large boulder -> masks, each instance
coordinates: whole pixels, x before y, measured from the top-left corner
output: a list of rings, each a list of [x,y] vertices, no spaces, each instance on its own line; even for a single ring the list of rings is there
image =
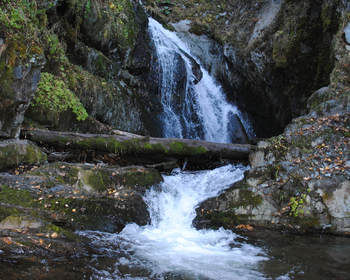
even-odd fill
[[[11,175],[3,172],[0,177],[0,185],[2,185],[0,193],[0,203],[12,204],[13,209],[18,209],[18,206],[27,207],[40,210],[55,211],[56,217],[60,216],[60,220],[53,221],[63,226],[81,229],[98,230],[112,232],[118,232],[122,230],[126,223],[136,223],[140,225],[146,225],[149,221],[149,214],[145,203],[142,198],[143,193],[152,186],[157,185],[164,180],[156,169],[134,166],[120,168],[116,166],[107,167],[84,164],[71,164],[62,162],[42,166],[24,174]],[[40,217],[50,220],[53,220],[44,213],[40,213]],[[3,214],[0,210],[0,217],[5,218],[7,213],[12,211],[6,210]]]
[[[6,141],[0,142],[0,170],[4,170],[17,167],[21,165],[38,165],[47,162],[47,157],[45,153],[41,151],[38,147],[31,142],[26,140],[10,140]]]

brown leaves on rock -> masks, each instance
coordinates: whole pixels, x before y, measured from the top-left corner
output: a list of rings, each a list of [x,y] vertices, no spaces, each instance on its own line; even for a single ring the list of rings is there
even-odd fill
[[[1,238],[1,240],[2,241],[9,245],[13,243],[12,238],[10,237],[5,237]]]
[[[253,227],[248,224],[246,225],[241,224],[241,225],[236,226],[237,229],[239,229],[251,231],[253,230]]]
[[[308,121],[313,122],[306,126],[303,127],[293,134],[295,135],[293,136],[302,137],[308,134],[320,133],[320,138],[323,142],[316,145],[312,153],[307,155],[306,154],[301,158],[292,159],[293,165],[303,164],[307,169],[310,174],[304,174],[303,180],[308,181],[312,179],[317,179],[331,177],[335,174],[343,174],[350,175],[348,171],[350,168],[349,154],[350,138],[350,114],[338,115],[340,114],[335,114],[335,115],[323,117],[316,119],[311,117]],[[337,142],[330,141],[334,135],[338,135]],[[325,131],[323,136],[323,131]]]

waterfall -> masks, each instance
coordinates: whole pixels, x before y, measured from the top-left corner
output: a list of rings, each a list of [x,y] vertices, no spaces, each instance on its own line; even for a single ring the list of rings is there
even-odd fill
[[[229,165],[214,170],[195,172],[181,172],[177,170],[170,176],[164,176],[164,181],[159,188],[151,188],[146,194],[144,199],[148,206],[152,221],[150,225],[140,227],[135,224],[128,224],[121,233],[115,234],[96,232],[81,232],[81,234],[90,237],[94,245],[98,244],[108,254],[108,258],[116,258],[113,269],[100,271],[96,269],[96,279],[119,279],[123,276],[132,279],[265,279],[259,269],[259,262],[266,259],[261,249],[235,240],[238,236],[231,231],[222,229],[216,230],[197,230],[193,228],[192,221],[195,216],[195,207],[202,201],[210,197],[216,196],[220,192],[242,178],[246,167]]]
[[[90,238],[93,244],[116,263],[108,270],[104,269],[98,270],[98,264],[94,265],[96,279],[223,279],[264,279],[264,275],[259,270],[259,262],[267,259],[261,249],[237,240],[237,235],[231,231],[221,228],[217,230],[196,230],[191,223],[196,215],[196,207],[206,199],[214,197],[237,181],[243,179],[244,173],[249,167],[228,165],[212,170],[193,172],[181,172],[175,169],[172,175],[164,175],[164,182],[157,187],[150,188],[144,196],[151,218],[151,224],[144,226],[129,224],[118,234],[87,231],[79,233]],[[229,126],[232,116],[240,116],[238,109],[226,101],[220,87],[190,54],[186,47],[175,34],[164,29],[154,20],[150,19],[149,26],[156,48],[161,74],[161,101],[164,109],[162,117],[165,137],[173,137],[195,139],[202,139],[215,142],[231,142]]]
[[[155,19],[149,18],[149,29],[155,45],[160,68],[160,89],[161,101],[163,108],[163,112],[161,117],[163,124],[164,137],[169,138],[203,139],[208,141],[226,143],[230,143],[232,138],[229,127],[232,115],[238,115],[243,123],[246,131],[251,131],[248,121],[244,120],[240,111],[233,105],[227,102],[220,86],[190,53],[189,49],[180,39],[176,34],[165,29]]]

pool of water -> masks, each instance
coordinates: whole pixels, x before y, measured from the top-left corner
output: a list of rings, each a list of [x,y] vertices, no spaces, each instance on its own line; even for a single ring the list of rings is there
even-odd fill
[[[248,245],[261,250],[263,258],[254,265],[247,265],[235,275],[223,279],[313,279],[321,280],[338,279],[350,279],[350,239],[342,237],[313,235],[314,236],[301,236],[265,231],[254,231],[240,234],[236,237],[236,241],[232,244],[233,248],[241,249]],[[43,256],[0,256],[0,279],[12,280],[19,279],[65,279],[69,280],[84,279],[204,279],[217,279],[201,275],[197,272],[180,270],[166,271],[156,274],[153,268],[154,263],[147,260],[135,261],[134,252],[131,248],[120,250],[120,243],[107,239],[113,235],[104,233],[94,232],[95,237],[91,240],[94,244],[95,249],[89,252],[89,256],[61,257],[54,259],[47,259]],[[228,260],[217,259],[209,256],[207,262],[213,268],[218,269],[221,262],[228,264]],[[240,258],[235,260],[232,254],[232,263],[241,262]],[[159,251],[160,256],[163,251]]]
[[[265,252],[268,259],[259,263],[259,271],[264,274],[267,279],[327,279],[350,279],[350,239],[343,237],[315,235],[294,235],[277,232],[263,231],[254,231],[241,235],[246,238],[245,242],[254,246],[261,248]]]

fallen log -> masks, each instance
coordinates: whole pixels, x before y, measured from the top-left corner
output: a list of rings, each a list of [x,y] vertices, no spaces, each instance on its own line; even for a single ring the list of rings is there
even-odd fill
[[[237,144],[217,143],[200,140],[195,140],[172,138],[158,138],[125,133],[120,133],[120,135],[88,134],[83,134],[68,132],[63,132],[36,130],[21,130],[21,137],[37,143],[41,145],[45,143],[55,148],[59,148],[64,150],[75,149],[90,151],[114,153],[120,156],[145,154],[154,155],[160,155],[172,157],[180,157],[215,158],[241,160],[248,160],[249,154],[255,150],[255,146],[246,144]]]

